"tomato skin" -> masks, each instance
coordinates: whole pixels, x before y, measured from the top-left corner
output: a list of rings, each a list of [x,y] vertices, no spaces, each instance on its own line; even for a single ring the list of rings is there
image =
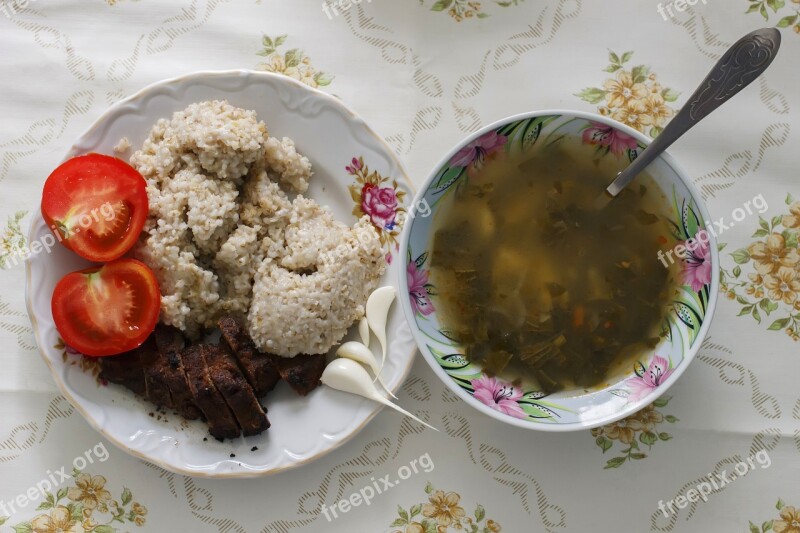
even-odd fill
[[[43,191],[41,209],[43,217],[60,242],[66,247],[85,259],[98,263],[111,261],[123,256],[135,245],[145,223],[149,209],[145,180],[137,170],[118,158],[92,153],[69,159],[57,168],[46,180]]]
[[[68,274],[57,283],[51,303],[53,317],[56,327],[65,343],[84,355],[101,357],[121,354],[141,346],[153,331],[159,318],[161,301],[159,286],[154,274],[145,264],[133,259],[120,259],[103,265]]]

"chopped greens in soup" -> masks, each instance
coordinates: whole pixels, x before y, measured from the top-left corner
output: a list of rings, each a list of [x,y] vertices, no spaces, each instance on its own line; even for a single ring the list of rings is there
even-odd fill
[[[439,291],[439,317],[443,328],[464,346],[466,357],[492,375],[500,375],[515,383],[530,382],[547,392],[598,387],[627,372],[638,358],[646,358],[658,343],[669,303],[678,287],[677,267],[665,268],[656,255],[665,245],[670,232],[665,220],[668,206],[660,189],[646,173],[639,176],[637,181],[601,210],[593,206],[596,199],[613,178],[616,169],[606,168],[579,144],[568,140],[521,155],[496,159],[449,192],[437,214],[431,264],[432,281]]]

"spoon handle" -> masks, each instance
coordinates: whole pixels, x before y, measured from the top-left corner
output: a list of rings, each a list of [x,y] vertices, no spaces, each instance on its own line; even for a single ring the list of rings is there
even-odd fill
[[[687,103],[658,136],[627,168],[620,173],[607,189],[607,193],[614,198],[623,189],[643,170],[680,137],[708,115],[741,91],[762,74],[770,65],[776,56],[781,44],[781,34],[776,28],[763,28],[750,33],[738,41],[725,53]]]

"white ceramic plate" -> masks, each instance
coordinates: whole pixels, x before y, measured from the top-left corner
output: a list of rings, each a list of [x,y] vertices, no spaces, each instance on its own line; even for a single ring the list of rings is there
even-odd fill
[[[261,436],[220,443],[209,437],[205,423],[187,422],[174,414],[158,417],[153,406],[117,385],[101,386],[80,356],[66,354],[52,320],[50,302],[54,286],[64,274],[89,266],[83,260],[58,244],[50,253],[39,253],[27,262],[27,304],[40,351],[64,395],[95,428],[116,445],[135,456],[181,474],[206,477],[249,477],[269,474],[303,465],[337,448],[354,436],[381,410],[377,404],[321,386],[306,398],[297,397],[284,382],[265,399],[272,428]],[[338,220],[351,224],[356,221],[354,196],[362,187],[353,171],[353,158],[363,157],[363,164],[369,167],[369,179],[387,178],[379,187],[395,188],[405,195],[400,204],[407,205],[413,198],[412,186],[402,166],[389,147],[367,125],[335,98],[283,76],[253,71],[200,72],[155,84],[110,108],[75,144],[68,157],[88,152],[113,154],[113,147],[126,136],[134,148],[141,145],[155,122],[195,102],[212,99],[226,99],[233,105],[256,111],[274,136],[289,136],[312,162],[315,173],[308,196],[329,207]],[[397,390],[411,368],[416,346],[398,305],[394,305],[389,320],[390,349],[383,375],[390,388]],[[49,232],[40,214],[36,215],[29,230],[29,243],[36,242]],[[394,260],[384,276],[382,285],[396,285],[402,260]],[[398,255],[392,232],[383,231],[387,253]],[[365,167],[356,173],[366,177]]]

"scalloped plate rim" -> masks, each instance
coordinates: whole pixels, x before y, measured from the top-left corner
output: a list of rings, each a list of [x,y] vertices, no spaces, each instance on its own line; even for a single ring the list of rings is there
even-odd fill
[[[33,298],[37,290],[31,287],[32,269],[32,259],[26,259],[25,264],[26,277],[25,302],[39,352],[61,393],[89,424],[96,431],[118,448],[135,457],[171,472],[196,478],[223,479],[241,479],[265,477],[298,468],[330,454],[355,438],[385,407],[373,402],[370,411],[359,425],[345,428],[339,435],[345,434],[337,440],[331,439],[328,433],[319,435],[324,442],[312,455],[302,460],[263,470],[246,466],[234,471],[216,472],[220,465],[235,462],[224,459],[209,465],[202,465],[203,469],[185,467],[173,464],[148,452],[134,449],[112,435],[92,416],[83,407],[57,372],[45,350],[42,335],[42,327],[34,310]],[[379,135],[356,113],[336,97],[286,76],[268,72],[245,69],[201,70],[153,82],[110,106],[87,128],[69,148],[63,161],[75,154],[76,146],[93,135],[126,107],[146,99],[157,90],[177,84],[194,82],[203,83],[206,79],[240,76],[245,83],[248,78],[263,78],[286,84],[292,88],[316,97],[338,109],[348,120],[364,130],[397,168],[399,175],[395,177],[412,195],[416,195],[416,189],[404,164],[383,138]],[[396,393],[407,379],[416,357],[416,346],[410,338],[411,352],[392,389]],[[37,203],[26,234],[30,243],[36,229],[44,223]],[[291,457],[293,452],[283,449],[282,454]],[[370,405],[369,401],[365,400],[359,405]],[[406,324],[401,312],[401,323]]]

